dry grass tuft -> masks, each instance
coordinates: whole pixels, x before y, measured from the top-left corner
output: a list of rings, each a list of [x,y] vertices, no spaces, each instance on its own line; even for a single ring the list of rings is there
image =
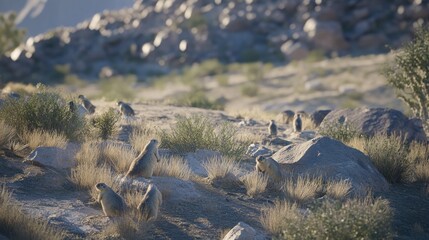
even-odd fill
[[[287,199],[293,202],[300,203],[305,203],[309,201],[314,199],[322,190],[323,186],[322,182],[322,178],[318,177],[313,178],[308,176],[298,176],[296,180],[289,178],[283,186],[282,189]]]
[[[422,163],[417,163],[413,168],[413,170],[414,180],[418,182],[424,182],[429,183],[429,162],[420,162]]]
[[[137,152],[141,152],[144,148],[147,143],[152,139],[161,139],[157,136],[156,132],[155,127],[147,124],[142,124],[135,122],[134,121],[131,125],[133,126],[133,130],[130,136],[130,142],[133,147]]]
[[[368,197],[362,200],[353,199],[342,202],[325,201],[320,204],[316,204],[305,210],[300,210],[296,204],[292,204],[286,201],[277,201],[274,205],[263,210],[260,220],[264,228],[273,235],[277,239],[391,239],[394,235],[391,227],[392,211],[387,200],[379,199],[373,199]]]
[[[407,159],[408,157],[409,162],[414,163],[419,163],[428,162],[429,160],[429,146],[426,144],[419,143],[415,142],[412,142],[409,147],[408,152]]]
[[[47,221],[44,221],[33,218],[28,215],[23,213],[20,208],[12,197],[10,192],[6,189],[5,185],[0,188],[0,233],[11,239],[64,239],[64,233],[50,226]]]
[[[210,180],[214,181],[218,179],[222,179],[231,176],[235,176],[238,169],[238,163],[235,161],[231,159],[223,157],[214,157],[203,163],[203,166],[207,172]]]
[[[268,183],[268,176],[255,171],[253,172],[248,174],[244,176],[243,176],[241,180],[246,188],[247,192],[247,195],[251,196],[255,196],[265,191]]]
[[[276,201],[274,205],[270,207],[263,209],[260,219],[262,226],[270,233],[275,235],[279,235],[285,227],[287,222],[295,222],[299,221],[301,217],[298,210],[298,207],[296,203],[292,203],[285,201]]]
[[[158,162],[155,166],[154,171],[154,175],[157,176],[167,176],[174,177],[179,179],[188,180],[190,179],[192,175],[192,171],[188,165],[183,159],[179,157],[174,157],[166,158],[162,157],[160,162]]]
[[[350,193],[352,186],[351,182],[346,180],[342,180],[340,181],[331,181],[327,183],[326,188],[326,195],[331,198],[341,200],[348,196],[349,192]]]
[[[255,133],[244,129],[238,133],[237,136],[237,140],[242,142],[246,144],[253,143],[259,143],[264,138],[263,134],[259,133]]]
[[[366,154],[365,149],[366,140],[364,138],[360,137],[353,137],[353,138],[349,140],[346,144],[347,145],[360,151]]]
[[[16,132],[14,128],[8,125],[3,121],[0,121],[0,148],[7,146],[12,140],[16,135]]]
[[[110,239],[113,237],[121,239],[144,239],[146,236],[146,232],[149,227],[147,223],[143,222],[139,222],[130,217],[124,217],[117,219],[110,224],[101,234],[101,239]]]
[[[52,147],[65,148],[67,144],[67,137],[63,134],[58,133],[53,131],[35,130],[34,131],[28,132],[24,132],[21,136],[22,141],[26,143],[27,143],[30,148],[34,149],[40,146],[48,147]]]
[[[103,160],[114,168],[116,172],[120,173],[124,173],[127,172],[131,163],[137,156],[137,154],[130,148],[124,145],[114,144],[108,144],[108,145],[102,148],[102,152],[101,153]]]
[[[276,122],[283,122],[279,118],[276,113],[273,113],[267,112],[259,108],[250,108],[252,109],[238,110],[237,109],[231,110],[227,110],[227,113],[237,118],[253,119],[262,121],[267,122],[268,122],[273,119],[278,121]]]

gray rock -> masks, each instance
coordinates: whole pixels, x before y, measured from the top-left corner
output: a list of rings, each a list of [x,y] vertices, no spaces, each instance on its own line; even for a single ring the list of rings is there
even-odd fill
[[[291,123],[293,119],[295,114],[294,111],[290,110],[286,110],[282,112],[282,119],[285,124],[287,124]]]
[[[280,146],[286,146],[292,144],[292,142],[286,140],[278,137],[276,137],[272,139],[270,138],[266,138],[262,140],[262,144],[267,145],[265,144]]]
[[[261,145],[257,144],[253,144],[249,145],[248,149],[246,153],[246,154],[250,156],[255,157],[262,155],[271,155],[272,153],[273,152],[269,149]]]
[[[252,227],[247,224],[243,222],[240,222],[235,226],[224,236],[223,240],[254,240],[256,236],[256,231]]]
[[[332,111],[330,110],[318,110],[314,112],[310,115],[311,122],[312,121],[315,125],[316,127],[320,126],[323,120],[326,116],[328,114]]]
[[[406,142],[416,141],[421,142],[426,142],[427,138],[422,126],[421,120],[415,119],[410,119],[401,112],[397,110],[386,108],[357,108],[355,109],[339,109],[331,111],[325,118],[320,126],[322,128],[334,123],[337,123],[340,119],[344,119],[347,124],[351,125],[366,136],[373,136],[376,134],[385,134],[390,135],[395,133],[402,136]]]
[[[66,169],[74,167],[76,163],[75,160],[75,154],[80,150],[80,145],[73,143],[68,143],[66,148],[50,147],[38,147],[32,152],[30,154],[25,161],[31,162],[36,165],[52,167],[58,169]]]
[[[301,60],[305,58],[306,58],[309,53],[309,51],[308,47],[301,42],[294,43],[291,39],[290,41],[285,42],[281,47],[281,51],[284,55],[287,58],[291,60]]]
[[[288,146],[281,149],[272,156],[285,170],[294,174],[307,174],[311,176],[321,176],[325,180],[349,180],[352,185],[352,191],[356,194],[366,194],[368,188],[374,191],[383,191],[388,189],[388,183],[375,167],[367,156],[361,152],[353,148],[347,146],[340,142],[327,137],[319,137],[302,143]]]
[[[313,18],[309,18],[306,22],[303,29],[307,34],[309,41],[317,47],[330,51],[335,51],[347,49],[348,45],[343,36],[343,32],[341,26],[338,22],[334,21],[319,21]]]

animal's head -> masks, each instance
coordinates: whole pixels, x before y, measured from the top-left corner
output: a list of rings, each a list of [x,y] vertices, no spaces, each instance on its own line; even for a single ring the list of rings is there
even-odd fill
[[[124,103],[122,101],[118,101],[117,104],[119,106]]]
[[[260,155],[256,157],[256,161],[257,163],[261,163],[264,162],[265,158],[264,156]]]
[[[80,99],[84,99],[85,98],[84,95],[79,95],[78,98]]]
[[[297,118],[300,118],[301,116],[302,115],[298,113],[297,116]]]
[[[150,142],[151,145],[158,145],[158,143],[159,143],[157,139],[151,139]]]
[[[275,121],[274,120],[270,120],[270,124],[275,124]]]
[[[101,192],[107,189],[109,187],[104,183],[97,183],[95,186],[97,190]]]

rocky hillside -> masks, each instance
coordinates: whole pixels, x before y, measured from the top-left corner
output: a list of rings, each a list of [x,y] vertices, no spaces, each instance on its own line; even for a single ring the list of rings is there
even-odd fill
[[[411,37],[415,27],[426,22],[429,17],[429,4],[416,1],[395,0],[359,1],[307,0],[303,1],[293,0],[248,0],[244,1],[208,0],[189,0],[185,1],[163,0],[135,1],[134,7],[117,11],[106,11],[97,15],[73,28],[59,29],[28,39],[26,43],[14,51],[11,56],[0,59],[0,80],[5,82],[15,80],[30,82],[46,81],[50,79],[58,80],[59,75],[70,72],[91,77],[98,77],[101,70],[105,67],[111,69],[113,74],[135,74],[141,79],[145,79],[148,75],[164,73],[174,68],[212,58],[217,58],[224,62],[247,61],[279,61],[301,59],[311,56],[323,54],[329,56],[387,51],[386,46],[396,47]]]

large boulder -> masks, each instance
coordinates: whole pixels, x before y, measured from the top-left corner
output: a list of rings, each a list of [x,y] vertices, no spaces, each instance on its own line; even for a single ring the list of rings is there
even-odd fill
[[[306,22],[303,29],[307,34],[309,41],[314,44],[314,46],[318,47],[328,51],[337,51],[346,49],[348,46],[348,44],[344,38],[342,29],[341,24],[335,21],[323,21],[317,20],[313,18],[309,18]]]
[[[310,115],[311,122],[312,121],[315,125],[316,127],[320,126],[320,125],[324,119],[331,111],[332,110],[318,110],[314,112]]]
[[[76,163],[75,160],[75,154],[80,150],[80,145],[73,143],[68,143],[65,148],[53,147],[38,147],[33,151],[30,154],[25,160],[26,161],[39,166],[47,166],[52,167],[58,169],[65,169],[74,167]]]
[[[403,136],[406,142],[416,141],[421,142],[426,142],[427,138],[423,128],[421,120],[413,118],[410,119],[401,112],[397,110],[386,108],[357,108],[355,109],[339,109],[331,111],[325,118],[320,126],[321,128],[328,127],[332,124],[335,124],[339,122],[343,122],[352,126],[367,136],[372,136],[376,134],[388,134],[386,135],[397,134]]]
[[[283,169],[287,172],[291,172],[295,174],[307,174],[311,176],[321,176],[325,180],[348,180],[352,185],[352,191],[356,194],[365,194],[369,188],[374,191],[385,191],[388,187],[388,183],[375,167],[367,156],[361,152],[353,148],[347,146],[340,142],[327,137],[318,137],[303,143],[287,146],[281,149],[271,157],[279,162]]]

